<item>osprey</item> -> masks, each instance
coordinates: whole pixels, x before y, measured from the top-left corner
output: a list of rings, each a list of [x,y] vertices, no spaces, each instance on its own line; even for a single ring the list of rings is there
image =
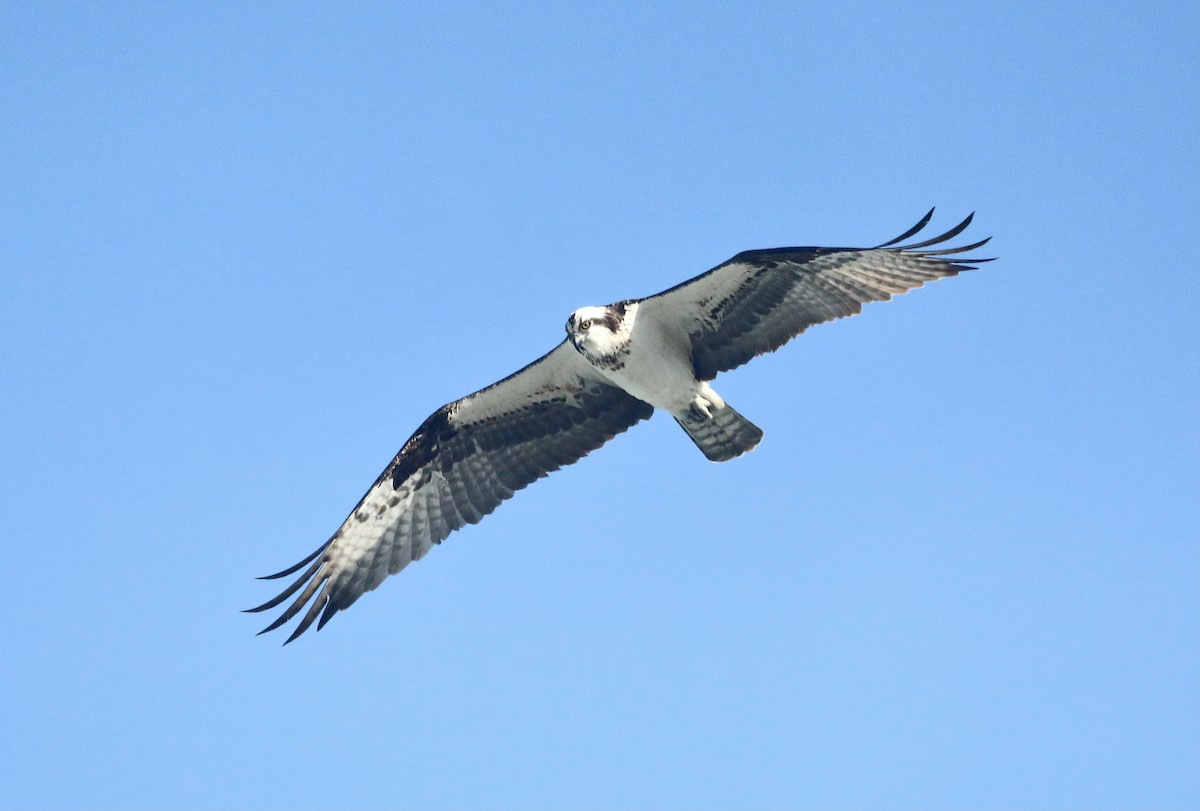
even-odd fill
[[[294,640],[319,618],[318,628],[462,526],[477,523],[505,500],[535,480],[576,461],[660,408],[672,416],[708,459],[721,463],[754,449],[764,433],[723,400],[709,383],[719,374],[775,349],[813,325],[858,313],[865,302],[880,301],[992,260],[960,256],[987,243],[988,238],[962,247],[928,250],[961,234],[971,222],[973,215],[942,235],[912,244],[900,245],[925,228],[932,211],[898,238],[872,248],[797,247],[747,251],[688,281],[650,297],[579,309],[566,320],[566,339],[546,355],[497,383],[437,409],[411,436],[332,537],[299,564],[263,579],[282,578],[308,567],[285,591],[251,612],[269,610],[301,591],[288,608],[260,634],[274,630],[309,606],[287,642]]]

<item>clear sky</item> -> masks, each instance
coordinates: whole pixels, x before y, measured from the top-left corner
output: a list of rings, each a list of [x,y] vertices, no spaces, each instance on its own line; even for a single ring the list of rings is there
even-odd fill
[[[0,595],[0,807],[72,809],[799,809],[1200,808],[1200,65],[1195,2],[1155,3],[6,3],[0,14],[0,487],[7,578]],[[715,466],[662,414],[525,492],[294,645],[256,633],[270,618],[238,613],[276,593],[253,578],[295,563],[330,534],[410,433],[435,408],[508,374],[556,344],[572,309],[657,292],[751,247],[877,244],[905,230],[934,204],[939,227],[978,211],[973,231],[1000,261],[807,333],[789,347],[717,380],[722,395],[767,432],[756,453]]]

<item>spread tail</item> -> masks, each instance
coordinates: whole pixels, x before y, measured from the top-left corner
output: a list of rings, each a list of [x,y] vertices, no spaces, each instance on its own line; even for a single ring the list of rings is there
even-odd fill
[[[753,449],[763,437],[763,431],[728,405],[711,408],[711,416],[706,416],[696,407],[683,416],[674,417],[707,458],[715,462],[727,461]]]

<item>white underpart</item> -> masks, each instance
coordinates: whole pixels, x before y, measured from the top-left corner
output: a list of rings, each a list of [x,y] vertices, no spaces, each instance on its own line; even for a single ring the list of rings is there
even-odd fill
[[[629,351],[623,358],[624,365],[616,369],[596,367],[600,373],[632,395],[676,416],[684,415],[694,406],[707,416],[725,407],[725,402],[706,382],[696,381],[690,357],[688,338],[682,329],[673,329],[652,318],[637,318],[639,304],[629,303],[619,333],[615,335],[605,327],[602,317],[607,311],[602,307],[585,307],[575,312],[576,324],[591,319],[592,327],[581,335],[581,341],[587,349],[605,355],[628,341]]]

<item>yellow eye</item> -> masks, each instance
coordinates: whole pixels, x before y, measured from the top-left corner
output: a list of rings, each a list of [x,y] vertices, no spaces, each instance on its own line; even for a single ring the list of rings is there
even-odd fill
[[[585,331],[590,329],[593,323],[591,319],[584,319],[580,324],[580,328]]]

